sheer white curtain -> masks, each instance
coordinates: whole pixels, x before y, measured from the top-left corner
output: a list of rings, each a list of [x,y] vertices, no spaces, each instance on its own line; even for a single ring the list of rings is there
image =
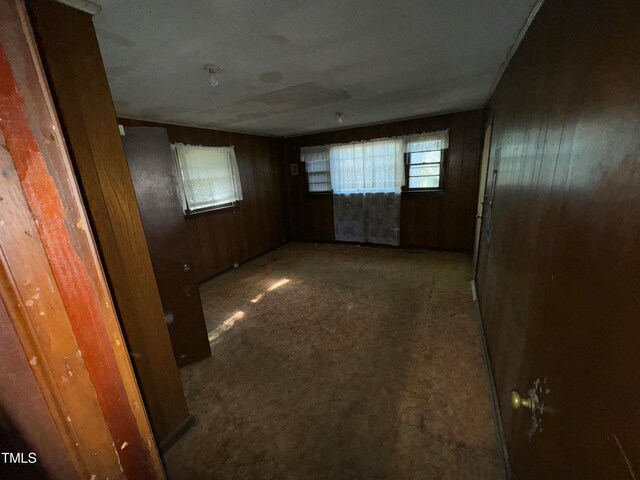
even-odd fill
[[[404,143],[402,139],[391,139],[334,146],[330,147],[331,181],[334,193],[340,194],[378,192],[399,192],[404,184]]]
[[[352,144],[331,146],[330,151],[331,181],[334,193],[334,227],[336,240],[376,243],[395,245],[399,245],[399,228],[400,192],[405,180],[404,171],[404,139],[386,139]]]
[[[406,153],[424,152],[438,150],[444,150],[448,148],[449,140],[448,130],[444,130],[425,134],[405,137],[406,146],[405,149]]]
[[[178,144],[173,145],[182,182],[185,201],[186,211],[194,211],[231,203],[242,200],[242,191],[236,155],[233,147],[209,147]]]
[[[400,194],[405,182],[405,153],[427,152],[448,149],[448,130],[417,135],[341,145],[306,147],[301,150],[301,160],[306,163],[310,192],[333,191],[335,239],[339,241],[378,243],[392,245],[399,245],[400,231]]]

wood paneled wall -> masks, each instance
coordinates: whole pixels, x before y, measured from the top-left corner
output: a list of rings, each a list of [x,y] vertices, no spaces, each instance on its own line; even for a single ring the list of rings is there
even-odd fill
[[[12,323],[2,298],[0,298],[0,380],[2,384],[0,391],[0,444],[4,452],[34,452],[37,457],[37,464],[3,464],[0,468],[0,473],[7,478],[23,479],[36,478],[47,478],[45,471],[54,479],[74,479],[79,478],[75,471],[73,463],[65,450],[64,442],[33,372]]]
[[[401,247],[412,247],[468,251],[472,249],[478,186],[479,167],[484,116],[482,109],[466,112],[428,117],[289,138],[285,139],[287,172],[289,163],[299,162],[301,147],[305,146],[343,143],[450,129],[450,143],[446,193],[406,192],[402,194],[401,213]],[[292,176],[287,173],[289,225],[291,239],[311,241],[334,241],[333,210],[332,194],[308,194],[304,164],[300,164],[300,176]]]
[[[479,299],[513,471],[513,479],[631,479],[640,473],[640,294],[640,17],[637,0],[547,0],[508,67],[490,104],[494,119],[489,172],[498,171],[490,231],[485,212],[478,277]],[[525,395],[537,380],[543,386],[536,391],[546,408],[536,423],[528,410],[513,411],[509,403],[510,390],[516,388]]]
[[[91,16],[52,0],[29,0],[28,5],[40,51],[77,177],[91,221],[129,347],[156,439],[160,441],[171,435],[190,417],[173,353],[132,184],[117,125],[115,113]]]
[[[285,197],[283,181],[284,170],[282,140],[276,138],[132,120],[121,118],[120,123],[132,126],[162,126],[167,129],[170,142],[210,146],[235,146],[244,198],[235,208],[201,213],[187,217],[187,235],[196,278],[201,281],[238,263],[278,246],[287,240],[285,221]]]
[[[166,129],[159,127],[124,127],[125,131],[121,138],[137,198],[137,202],[170,336],[175,359],[180,368],[211,356],[210,348],[198,284],[191,267],[192,263],[187,240],[186,225],[179,194],[177,174]]]

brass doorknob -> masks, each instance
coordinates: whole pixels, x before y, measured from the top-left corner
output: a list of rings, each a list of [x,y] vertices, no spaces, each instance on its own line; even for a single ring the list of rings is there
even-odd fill
[[[533,409],[533,401],[529,398],[525,398],[521,396],[516,390],[511,392],[511,402],[512,408],[516,410],[522,408]]]

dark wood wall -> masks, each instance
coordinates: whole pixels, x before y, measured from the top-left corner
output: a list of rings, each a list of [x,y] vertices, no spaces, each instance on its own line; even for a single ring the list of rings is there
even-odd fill
[[[301,147],[306,146],[349,142],[413,134],[450,128],[450,143],[446,193],[406,192],[402,194],[401,213],[401,246],[439,249],[468,251],[472,249],[478,186],[479,166],[484,116],[482,109],[466,112],[428,117],[290,138],[285,140],[287,171],[289,163],[299,162]],[[290,237],[295,240],[318,241],[334,241],[333,210],[333,200],[331,194],[308,194],[304,164],[300,164],[300,176],[291,176],[287,173],[288,210]]]
[[[125,127],[121,139],[132,179],[140,214],[170,337],[175,359],[180,368],[211,356],[209,343],[198,284],[191,267],[192,263],[187,240],[186,225],[179,195],[177,174],[166,129],[159,127]]]
[[[640,15],[637,0],[547,0],[507,69],[490,104],[494,119],[489,172],[498,171],[490,234],[485,212],[478,277],[479,299],[515,479],[628,479],[640,474],[640,304],[640,44]],[[512,411],[509,402],[510,389],[517,388],[524,395],[539,380],[538,393],[545,409],[536,428],[529,411]]]
[[[243,199],[235,208],[201,213],[187,217],[187,233],[192,261],[196,278],[201,281],[238,263],[278,246],[287,240],[285,220],[285,199],[283,179],[284,166],[282,160],[283,155],[282,140],[277,138],[131,120],[121,118],[120,123],[131,126],[162,126],[167,128],[170,142],[210,146],[235,146],[242,186]]]

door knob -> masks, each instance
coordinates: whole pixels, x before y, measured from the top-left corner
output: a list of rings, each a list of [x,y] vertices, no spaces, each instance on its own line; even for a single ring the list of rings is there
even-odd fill
[[[511,403],[513,410],[517,410],[521,408],[533,409],[535,401],[531,397],[527,398],[522,397],[516,390],[511,392]]]

